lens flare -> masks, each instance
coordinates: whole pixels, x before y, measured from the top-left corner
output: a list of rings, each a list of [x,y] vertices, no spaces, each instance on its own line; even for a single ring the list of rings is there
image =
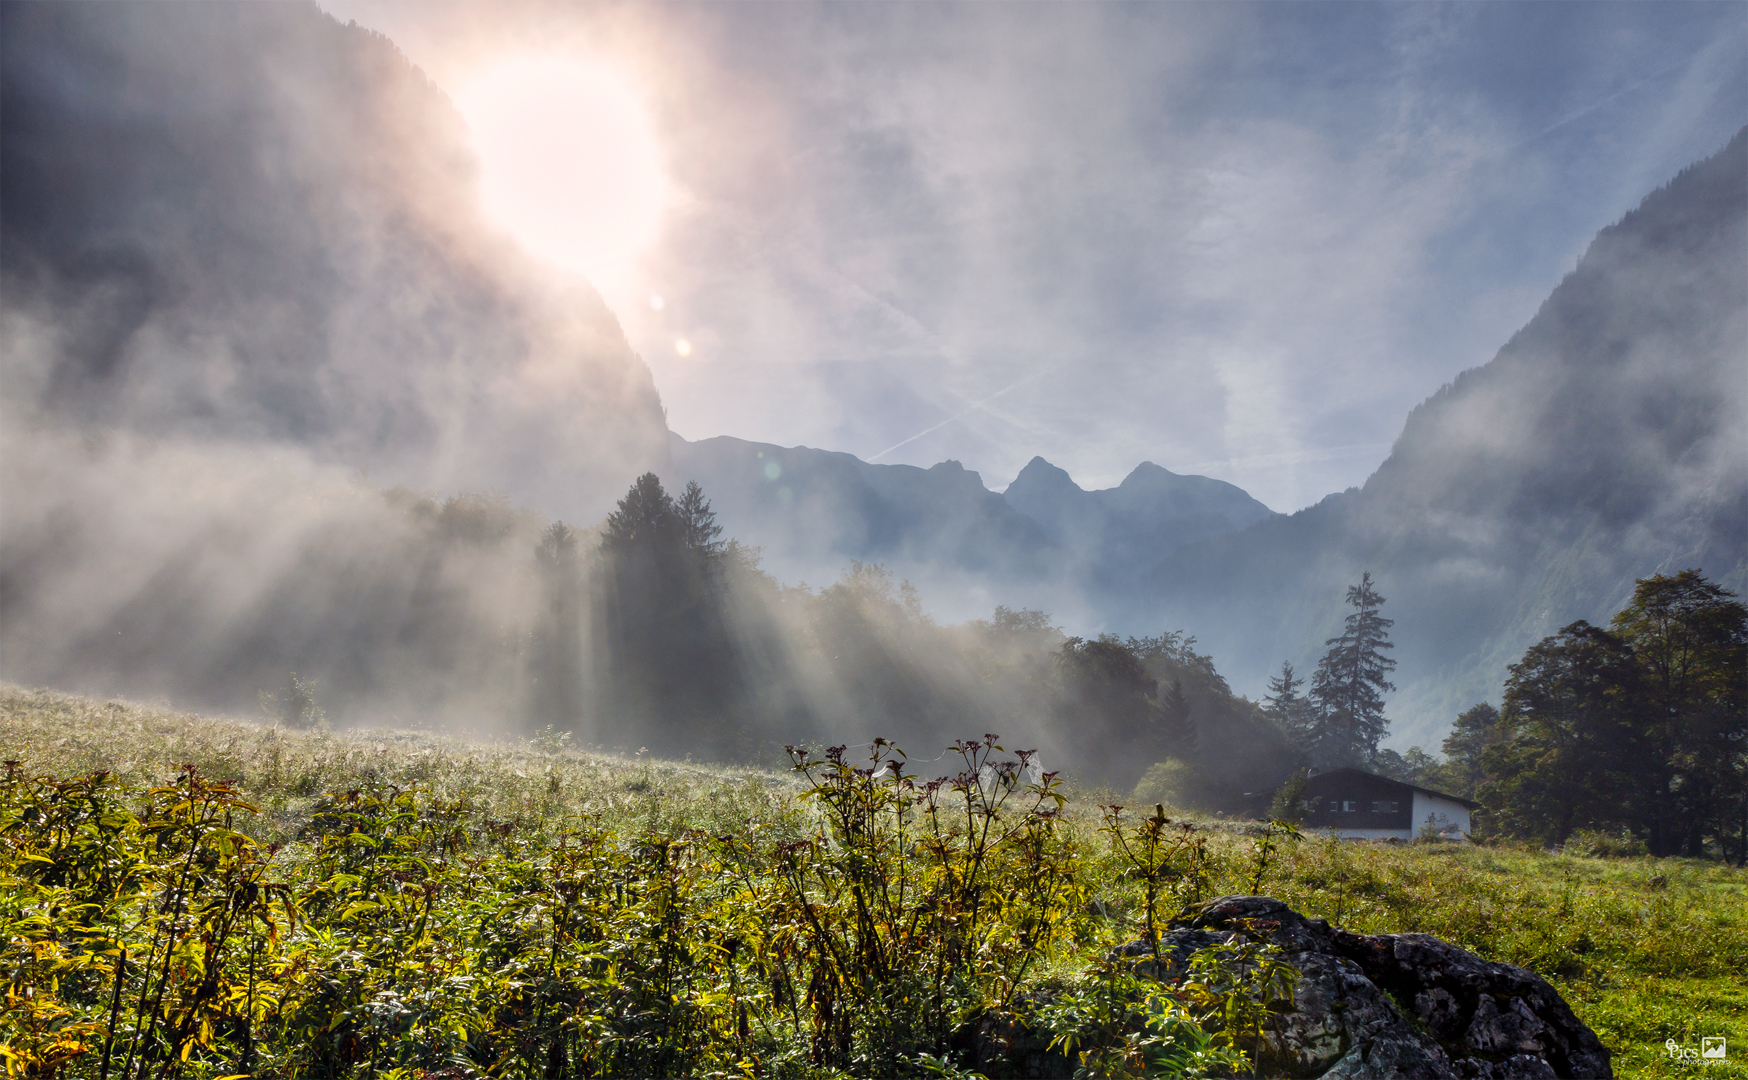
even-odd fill
[[[608,68],[573,58],[538,56],[504,60],[479,72],[457,97],[457,104],[468,124],[481,169],[481,194],[485,212],[529,251],[563,269],[584,274],[598,284],[624,275],[658,232],[667,187],[653,125],[641,101],[625,81]]]

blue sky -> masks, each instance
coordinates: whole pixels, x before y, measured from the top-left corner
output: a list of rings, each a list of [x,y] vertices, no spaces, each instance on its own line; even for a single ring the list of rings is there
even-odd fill
[[[610,5],[326,3],[325,10],[385,32],[446,88],[491,59],[554,48],[589,54],[622,68],[648,103],[675,198],[635,280],[607,292],[632,344],[652,367],[674,430],[691,439],[724,434],[920,466],[955,457],[999,490],[1036,453],[1065,468],[1085,487],[1111,486],[1142,460],[1235,482],[1280,511],[1361,482],[1386,455],[1409,409],[1463,369],[1484,363],[1531,315],[1596,233],[1685,165],[1719,148],[1748,118],[1748,5],[1737,3],[1489,4],[719,4]]]

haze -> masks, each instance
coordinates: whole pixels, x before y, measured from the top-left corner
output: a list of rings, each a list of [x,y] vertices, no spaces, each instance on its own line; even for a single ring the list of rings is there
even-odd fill
[[[1385,456],[1407,410],[1462,370],[1483,362],[1529,318],[1595,233],[1682,166],[1720,147],[1748,115],[1745,21],[1740,4],[1504,5],[441,5],[329,2],[325,10],[385,32],[441,86],[457,94],[484,68],[555,55],[613,63],[649,110],[673,194],[652,245],[597,283],[655,377],[672,429],[692,440],[717,435],[841,450],[885,464],[960,460],[998,491],[1036,454],[1090,488],[1112,486],[1142,460],[1235,483],[1278,511],[1290,511],[1363,480]]]

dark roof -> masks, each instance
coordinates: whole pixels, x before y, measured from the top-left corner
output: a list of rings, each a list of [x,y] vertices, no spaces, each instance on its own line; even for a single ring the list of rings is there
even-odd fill
[[[1379,781],[1407,788],[1462,805],[1472,811],[1481,807],[1480,803],[1461,797],[1412,784],[1407,782],[1349,767],[1343,767],[1313,774],[1308,780],[1315,780],[1347,774],[1373,781]]]

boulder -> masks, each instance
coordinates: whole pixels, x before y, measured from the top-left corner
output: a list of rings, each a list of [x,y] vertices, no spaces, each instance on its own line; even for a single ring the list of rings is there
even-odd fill
[[[1276,899],[1233,895],[1215,899],[1174,920],[1161,935],[1158,962],[1145,942],[1131,942],[1118,952],[1136,959],[1137,971],[1170,982],[1182,976],[1196,951],[1238,939],[1261,940],[1280,946],[1284,960],[1299,971],[1293,1007],[1270,1017],[1259,1064],[1263,1074],[1300,1078],[1424,1078],[1428,1080],[1531,1080],[1535,1078],[1613,1078],[1608,1052],[1547,981],[1524,968],[1484,960],[1465,950],[1426,934],[1359,935],[1298,914]]]

